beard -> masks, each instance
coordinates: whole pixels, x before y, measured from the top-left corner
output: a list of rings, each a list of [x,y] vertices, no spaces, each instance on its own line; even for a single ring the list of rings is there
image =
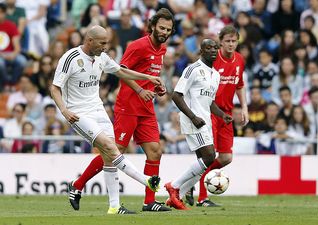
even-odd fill
[[[155,29],[154,28],[153,33],[154,39],[159,43],[165,43],[169,36],[161,35],[159,35],[159,32]]]

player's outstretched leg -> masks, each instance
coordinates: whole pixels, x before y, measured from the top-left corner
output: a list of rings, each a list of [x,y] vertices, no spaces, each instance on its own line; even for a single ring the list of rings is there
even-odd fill
[[[76,189],[73,185],[73,182],[72,182],[68,184],[69,200],[70,203],[74,210],[79,210],[80,206],[81,192],[81,191]]]

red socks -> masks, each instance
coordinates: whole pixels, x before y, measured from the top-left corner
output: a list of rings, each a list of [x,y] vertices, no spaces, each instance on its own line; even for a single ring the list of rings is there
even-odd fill
[[[101,155],[97,155],[91,162],[80,177],[73,183],[73,186],[78,190],[82,190],[87,182],[93,177],[100,172],[103,168],[104,163]]]
[[[208,195],[207,196],[207,191],[204,185],[204,178],[206,174],[210,171],[214,169],[218,169],[224,167],[219,163],[220,162],[216,159],[205,171],[202,175],[200,181],[200,189],[199,193],[198,202],[200,202],[206,199],[207,199]]]
[[[144,174],[148,176],[159,175],[159,171],[160,161],[156,161],[146,160],[144,170]],[[145,198],[144,203],[147,204],[151,203],[155,201],[155,192],[151,191],[148,187],[146,187],[145,192]]]

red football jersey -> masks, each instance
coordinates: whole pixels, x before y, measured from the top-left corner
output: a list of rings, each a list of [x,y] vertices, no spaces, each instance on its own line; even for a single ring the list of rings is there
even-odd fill
[[[232,58],[225,58],[219,49],[217,57],[214,63],[213,62],[213,67],[219,72],[220,76],[220,82],[218,90],[216,95],[215,102],[218,106],[221,109],[225,112],[230,113],[233,107],[233,99],[236,89],[241,89],[244,85],[243,77],[244,65],[244,60],[241,55],[237,52],[235,52]]]
[[[150,36],[145,36],[130,43],[127,48],[123,56],[120,64],[125,67],[129,69],[154,76],[160,76],[160,72],[162,67],[163,57],[166,52],[166,47],[163,43],[158,49],[153,45],[151,41]],[[154,110],[154,106],[152,101],[145,102],[144,100],[140,98],[138,94],[124,82],[120,81],[121,86],[116,100],[115,107],[115,112],[130,115],[147,116],[155,114]],[[154,91],[154,84],[147,80],[137,80],[136,82],[144,89]]]

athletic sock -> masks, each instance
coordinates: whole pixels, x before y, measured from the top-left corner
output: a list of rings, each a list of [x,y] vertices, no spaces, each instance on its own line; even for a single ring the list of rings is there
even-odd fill
[[[207,199],[208,196],[207,191],[204,185],[204,179],[206,174],[210,171],[214,169],[218,169],[223,167],[217,159],[215,159],[213,163],[208,167],[202,175],[200,181],[200,188],[199,193],[198,202],[200,202],[206,199]]]
[[[206,168],[207,168],[202,159],[203,158],[200,158],[190,165],[190,166],[185,172],[171,183],[172,187],[179,189],[183,184],[192,178],[203,173]]]
[[[119,192],[119,186],[118,169],[115,167],[110,167],[104,166],[103,168],[106,185],[107,190],[109,198],[109,207],[112,208],[116,208],[120,207]]]
[[[159,171],[160,161],[147,160],[145,161],[144,174],[148,176],[159,175]],[[146,186],[145,192],[145,196],[144,203],[147,204],[151,203],[155,201],[155,192],[154,192],[147,187]]]
[[[182,185],[181,186],[179,192],[180,199],[182,199],[185,195],[191,188],[195,186],[196,183],[200,180],[201,176],[202,175],[197,175],[195,176],[186,182]]]
[[[97,155],[90,163],[81,176],[75,181],[74,180],[73,186],[78,190],[82,190],[87,182],[93,177],[100,172],[103,168],[104,163],[102,158],[101,155]]]
[[[137,170],[137,169],[129,160],[124,157],[124,155],[120,154],[112,161],[113,165],[132,178],[145,185],[146,187],[147,185],[147,177],[143,174]]]

